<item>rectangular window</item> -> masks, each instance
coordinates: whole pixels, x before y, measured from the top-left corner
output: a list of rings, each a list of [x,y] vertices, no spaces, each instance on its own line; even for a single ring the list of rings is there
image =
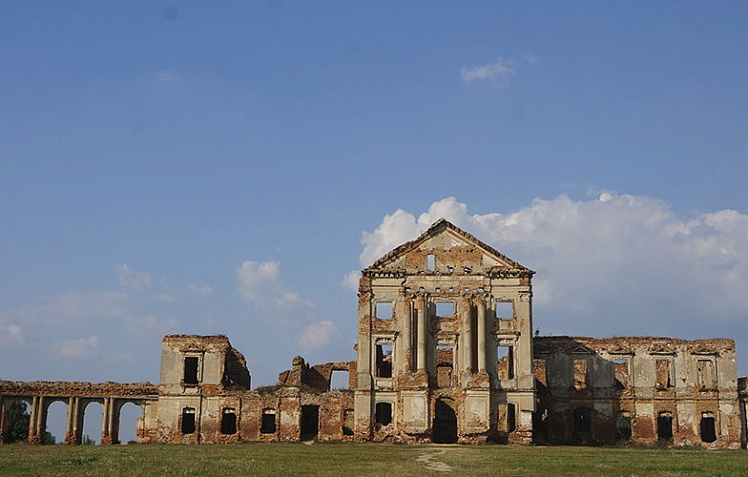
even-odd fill
[[[375,420],[376,424],[383,426],[389,425],[392,421],[392,407],[391,403],[380,402],[376,404],[375,413]]]
[[[514,315],[514,305],[513,301],[503,301],[496,303],[496,318],[501,319],[513,319]]]
[[[663,441],[668,441],[672,440],[673,436],[672,418],[672,414],[667,412],[663,412],[658,416],[657,421],[657,428],[658,440]]]
[[[221,428],[221,433],[227,435],[236,434],[237,430],[236,421],[236,414],[235,409],[231,408],[225,408],[222,413]]]
[[[455,315],[454,307],[454,303],[450,302],[436,302],[436,315],[439,317],[451,317]]]
[[[700,433],[702,442],[710,443],[716,441],[717,438],[716,433],[715,419],[713,413],[709,412],[704,412],[702,416],[700,424]]]
[[[184,365],[183,384],[198,384],[198,371],[199,357],[184,357]]]
[[[714,362],[709,359],[700,359],[697,364],[698,378],[698,384],[701,389],[712,389],[715,387],[715,383]]]
[[[498,376],[500,380],[508,380],[514,378],[514,357],[513,346],[498,346],[497,349],[498,361],[497,366]]]
[[[537,358],[533,360],[533,366],[534,376],[536,381],[536,385],[544,387],[544,388],[548,386],[547,377],[547,359]]]
[[[392,378],[392,345],[376,345],[376,376],[382,378]]]
[[[381,302],[376,304],[376,318],[381,319],[392,319],[393,315],[393,303],[389,302]]]
[[[621,359],[617,359],[614,361],[615,369],[615,385],[619,390],[626,389],[629,385],[629,358],[623,358]]]
[[[574,373],[574,380],[573,385],[575,389],[579,390],[586,389],[588,385],[588,361],[584,358],[579,359],[573,359]]]
[[[669,359],[656,359],[656,387],[659,389],[666,389],[672,387],[672,383],[671,362]]]
[[[261,433],[264,434],[274,434],[276,431],[276,414],[274,409],[264,409],[262,414]]]
[[[182,416],[181,428],[182,434],[191,434],[195,432],[195,409],[187,407],[183,409]]]
[[[435,269],[435,256],[434,254],[430,254],[428,255],[427,256],[427,270],[432,271],[436,270]]]

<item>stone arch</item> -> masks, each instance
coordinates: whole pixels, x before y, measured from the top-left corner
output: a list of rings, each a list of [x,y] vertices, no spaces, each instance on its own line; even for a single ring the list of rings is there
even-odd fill
[[[39,443],[46,444],[45,439],[46,433],[49,432],[55,439],[55,443],[58,444],[69,442],[69,415],[71,414],[68,399],[63,397],[45,397],[42,400],[40,425],[38,429],[38,436],[29,436],[30,438],[34,437]]]
[[[140,441],[144,438],[145,401],[132,399],[116,400],[115,407],[115,414],[112,427],[112,436],[113,443],[129,443],[133,441]]]
[[[104,421],[104,398],[86,398],[80,400],[80,421],[77,427],[79,430],[78,443],[84,443],[87,438],[92,440],[94,445],[98,445],[102,443],[102,432]]]
[[[458,441],[457,428],[457,414],[455,410],[455,403],[452,399],[446,398],[440,398],[436,400],[434,407],[434,417],[432,429],[432,441],[436,443],[454,443]]]

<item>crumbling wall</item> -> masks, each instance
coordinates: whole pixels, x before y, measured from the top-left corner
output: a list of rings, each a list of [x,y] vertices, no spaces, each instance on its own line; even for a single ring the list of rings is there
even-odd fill
[[[292,386],[307,386],[322,392],[331,390],[331,379],[333,371],[343,371],[348,372],[348,389],[355,389],[357,384],[356,369],[356,361],[342,362],[332,362],[311,366],[305,362],[304,358],[300,356],[295,356],[292,361],[292,367],[279,373],[278,384]]]
[[[650,337],[585,338],[580,337],[540,337],[534,339],[535,357],[534,371],[540,405],[533,420],[538,441],[611,444],[619,440],[629,440],[643,444],[653,444],[660,441],[680,446],[700,446],[708,448],[737,448],[740,442],[740,412],[737,397],[737,385],[734,342],[728,339],[688,340]]]

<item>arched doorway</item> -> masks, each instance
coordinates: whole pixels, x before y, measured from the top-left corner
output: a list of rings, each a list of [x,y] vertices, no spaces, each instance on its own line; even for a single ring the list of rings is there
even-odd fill
[[[440,399],[436,401],[435,408],[433,426],[433,432],[432,439],[434,443],[453,443],[457,442],[457,417],[453,407],[454,402]]]

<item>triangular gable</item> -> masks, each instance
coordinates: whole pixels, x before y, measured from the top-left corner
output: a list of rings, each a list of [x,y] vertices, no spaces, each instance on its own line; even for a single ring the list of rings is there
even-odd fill
[[[535,273],[528,268],[502,254],[490,246],[486,244],[467,232],[464,231],[445,219],[441,218],[433,224],[427,230],[414,240],[405,243],[397,247],[373,263],[368,269],[379,269],[393,266],[399,259],[409,252],[420,247],[429,241],[437,238],[446,233],[452,234],[455,240],[453,244],[466,246],[477,247],[484,254],[491,258],[497,264],[490,269],[521,271],[531,274]],[[457,270],[458,273],[463,270]]]
[[[706,346],[701,346],[691,352],[693,353],[691,354],[698,355],[715,355],[719,354],[716,350]]]
[[[609,350],[608,353],[614,355],[630,355],[634,354],[633,351],[623,346],[618,346],[613,349]]]
[[[653,355],[674,355],[675,353],[673,350],[666,346],[660,344],[656,344],[650,348],[649,353]]]
[[[594,351],[587,347],[583,345],[578,345],[568,350],[569,355],[570,354],[594,354]]]

